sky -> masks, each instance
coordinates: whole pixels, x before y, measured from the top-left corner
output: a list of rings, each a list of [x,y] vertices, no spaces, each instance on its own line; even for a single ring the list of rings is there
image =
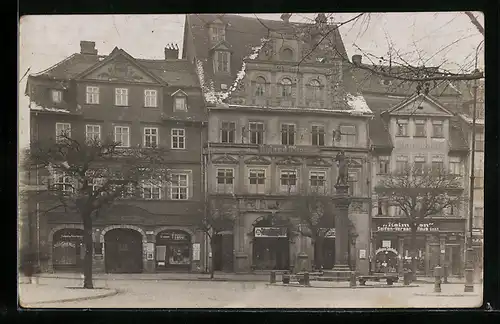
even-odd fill
[[[23,16],[20,21],[19,68],[20,80],[29,68],[29,74],[42,71],[80,50],[79,46],[81,40],[95,41],[99,54],[109,54],[115,46],[123,49],[134,57],[160,59],[164,57],[164,47],[169,43],[176,43],[182,51],[184,23],[184,15],[54,15],[48,16]],[[483,37],[470,22],[468,17],[460,12],[430,13],[375,13],[365,14],[358,19],[342,26],[340,30],[348,55],[366,54],[370,57],[387,56],[389,46],[398,50],[404,59],[416,62],[429,59],[426,65],[436,65],[445,62],[443,66],[450,70],[469,72],[473,69],[476,49]],[[27,146],[29,135],[29,114],[28,101],[24,94],[26,76],[19,83],[20,94],[19,99],[19,146]],[[304,14],[294,13],[290,20],[298,22],[312,22],[316,14]],[[334,21],[339,23],[354,17],[357,13],[328,14]],[[282,14],[243,14],[243,16],[265,19],[279,20]],[[479,67],[483,66],[483,51],[479,50]],[[475,14],[484,27],[484,19],[481,13]]]

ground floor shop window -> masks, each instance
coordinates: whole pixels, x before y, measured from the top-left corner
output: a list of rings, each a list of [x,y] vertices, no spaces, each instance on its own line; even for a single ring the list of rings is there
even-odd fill
[[[290,268],[289,257],[289,241],[286,227],[255,227],[254,230],[253,253],[253,264],[255,269],[262,270],[286,270]]]
[[[181,231],[163,231],[158,234],[156,238],[156,266],[157,270],[167,269],[176,269],[189,268],[191,261],[191,255],[190,250],[191,238],[188,233]]]
[[[52,258],[53,266],[55,270],[76,270],[81,269],[85,252],[83,241],[83,231],[78,229],[65,229],[56,232],[53,237]]]

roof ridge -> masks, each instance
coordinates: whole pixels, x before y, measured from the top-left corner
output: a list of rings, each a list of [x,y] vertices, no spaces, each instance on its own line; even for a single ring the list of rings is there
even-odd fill
[[[40,72],[31,74],[31,76],[40,76],[55,68],[68,61],[72,58],[79,54],[80,53],[74,53],[60,61],[48,68]]]

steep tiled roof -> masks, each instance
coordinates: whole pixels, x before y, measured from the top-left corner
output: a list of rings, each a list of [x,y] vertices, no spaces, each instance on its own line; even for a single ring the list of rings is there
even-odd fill
[[[464,131],[460,124],[459,117],[455,116],[450,119],[450,146],[451,150],[456,151],[468,151],[468,143],[466,139],[466,134],[465,136]]]
[[[137,63],[164,81],[170,86],[191,87],[198,87],[199,83],[193,66],[188,60],[154,60],[136,59]],[[46,70],[31,76],[43,76],[58,79],[71,79],[94,66],[107,58],[107,55],[93,55],[76,53]]]
[[[374,148],[393,148],[393,145],[390,134],[387,128],[387,125],[380,114],[376,113],[373,118],[369,122],[369,135],[371,143]]]

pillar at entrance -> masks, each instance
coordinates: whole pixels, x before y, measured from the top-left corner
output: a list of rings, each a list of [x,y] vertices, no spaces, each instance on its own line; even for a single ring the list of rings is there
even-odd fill
[[[249,255],[244,252],[235,252],[235,260],[234,271],[237,273],[246,273],[250,271],[250,268],[248,256]]]
[[[335,208],[335,264],[333,270],[324,272],[324,276],[334,277],[341,281],[350,279],[351,272],[349,267],[348,258],[349,240],[348,233],[349,228],[348,223],[348,210],[350,203],[350,199],[348,195],[348,185],[340,184],[335,186],[336,190],[336,194],[334,198]]]

